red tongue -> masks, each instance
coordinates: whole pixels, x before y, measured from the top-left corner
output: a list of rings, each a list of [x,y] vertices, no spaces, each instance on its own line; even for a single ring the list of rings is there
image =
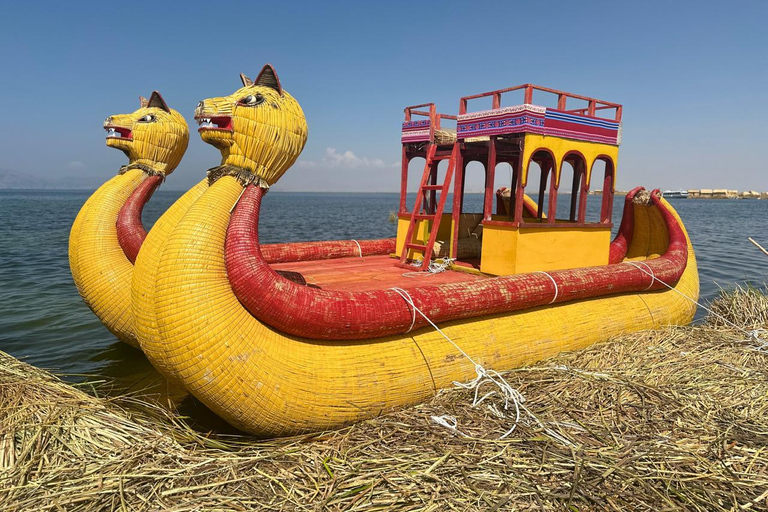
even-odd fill
[[[231,117],[227,116],[222,116],[218,117],[210,117],[212,123],[215,124],[218,129],[222,129],[229,130],[231,129]]]
[[[125,128],[113,126],[109,126],[105,128],[107,131],[112,130],[118,134],[119,134],[120,138],[128,139],[132,139],[132,130]]]

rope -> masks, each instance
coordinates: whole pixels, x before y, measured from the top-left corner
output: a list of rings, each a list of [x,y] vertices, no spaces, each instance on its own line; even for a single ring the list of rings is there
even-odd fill
[[[430,263],[426,271],[422,271],[406,272],[402,274],[405,277],[425,276],[436,275],[449,269],[450,267],[456,260],[455,258],[443,258],[439,263],[435,261]],[[423,260],[414,260],[410,265],[417,267],[421,266]]]
[[[759,328],[760,329],[748,330],[738,325],[689,296],[655,276],[650,268],[647,264],[645,266],[649,268],[650,272],[645,270],[633,262],[626,262],[634,266],[643,272],[651,276],[653,280],[657,281],[669,289],[674,291],[680,295],[708,312],[709,314],[717,317],[725,323],[742,332],[748,336],[748,340],[743,341],[753,341],[759,344],[754,350],[763,353],[768,353],[768,342],[760,338],[760,334],[768,333],[768,330]]]
[[[637,262],[632,261],[628,262],[624,262],[635,267],[644,272],[652,277],[651,282],[645,290],[649,290],[653,285],[655,281],[662,282],[656,278],[654,273],[650,266],[643,262]],[[648,271],[643,270],[639,265],[643,264],[648,270]]]
[[[535,271],[535,273],[541,273],[547,276],[551,280],[553,284],[555,289],[555,293],[553,298],[550,302],[549,304],[553,304],[556,300],[559,292],[557,284],[553,277],[551,275],[544,271]]]
[[[417,307],[408,292],[400,288],[390,288],[399,294],[411,308],[414,313],[414,324],[416,311],[459,352],[475,366],[476,378],[466,384],[454,381],[453,384],[466,389],[475,391],[472,406],[475,407],[490,397],[500,392],[503,402],[503,410],[499,410],[496,406],[489,404],[488,409],[499,418],[508,418],[506,413],[513,405],[515,410],[515,420],[513,426],[498,439],[504,439],[514,431],[521,420],[521,411],[523,411],[551,437],[567,446],[574,447],[574,444],[564,437],[548,428],[524,405],[525,398],[518,390],[514,388],[495,370],[488,370],[478,363],[447,335],[429,318]],[[458,429],[456,419],[450,415],[432,416],[433,421],[462,435],[462,436],[469,437]],[[490,383],[499,388],[487,393],[481,397],[480,390],[484,385]]]
[[[356,243],[358,247],[359,253],[359,257],[362,258],[363,256],[363,252],[361,247],[358,241],[354,239],[352,241]]]
[[[406,300],[406,302],[410,305],[412,312],[412,316],[413,314],[411,325],[405,333],[411,332],[415,324],[416,316],[416,308],[408,292],[403,289],[396,287],[390,288],[397,293]]]

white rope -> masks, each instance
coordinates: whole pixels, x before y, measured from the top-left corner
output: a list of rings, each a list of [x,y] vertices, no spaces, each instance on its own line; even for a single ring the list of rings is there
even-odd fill
[[[575,446],[569,440],[548,428],[524,405],[525,398],[518,390],[514,388],[495,370],[487,370],[477,362],[449,337],[416,306],[408,292],[399,288],[390,288],[403,298],[413,311],[418,313],[469,361],[475,366],[476,378],[468,383],[453,382],[454,385],[471,390],[475,390],[472,406],[475,407],[490,397],[500,392],[503,403],[503,410],[499,410],[495,405],[489,404],[488,409],[499,418],[507,418],[507,412],[514,406],[515,412],[515,420],[513,426],[498,439],[504,439],[514,431],[521,420],[521,411],[523,411],[551,437],[567,446]],[[458,430],[456,419],[450,416],[432,416],[433,421],[454,431],[467,436]],[[493,390],[480,397],[480,390],[486,384],[494,384],[499,390]]]
[[[547,276],[551,280],[553,284],[555,289],[555,293],[553,298],[550,302],[549,304],[553,304],[556,300],[559,292],[557,284],[553,277],[548,273],[544,271],[535,271],[535,273],[541,273]]]
[[[708,312],[708,313],[717,317],[727,324],[747,335],[749,339],[743,341],[753,341],[760,344],[753,350],[764,353],[768,353],[768,342],[759,337],[761,333],[768,333],[768,330],[762,329],[748,330],[736,324],[689,296],[655,276],[652,272],[648,272],[639,266],[633,264],[637,262],[626,262],[634,266],[643,272],[649,275],[654,279],[669,289],[674,291],[685,298]]]
[[[405,333],[409,333],[413,328],[415,324],[416,316],[416,312],[417,310],[410,296],[406,290],[396,287],[390,288],[397,293],[406,300],[406,302],[410,305],[412,313],[412,321],[410,326]]]
[[[464,433],[457,428],[458,422],[454,416],[446,415],[440,416],[431,416],[431,419],[436,423],[464,437],[469,437]]]
[[[405,277],[426,276],[435,275],[448,270],[455,260],[452,258],[444,258],[439,262],[435,261],[430,263],[426,271],[422,271],[406,272],[402,274]],[[423,260],[415,260],[410,264],[415,267],[420,267]]]
[[[647,274],[651,276],[652,278],[651,282],[645,290],[649,290],[653,286],[654,282],[658,280],[653,272],[653,271],[649,265],[643,262],[628,261],[630,262],[624,262],[635,267]],[[639,265],[642,265],[646,267],[647,271],[643,270]]]
[[[352,241],[356,243],[358,247],[359,253],[359,257],[362,258],[363,256],[363,252],[361,247],[358,241],[354,239]]]

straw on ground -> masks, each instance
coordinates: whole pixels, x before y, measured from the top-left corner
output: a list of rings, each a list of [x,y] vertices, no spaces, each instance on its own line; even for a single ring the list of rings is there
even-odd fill
[[[470,408],[471,391],[445,390],[430,402],[337,431],[267,442],[245,437],[213,438],[195,432],[173,413],[133,398],[104,399],[92,396],[7,355],[0,356],[0,503],[3,511],[46,510],[463,510],[755,510],[768,508],[768,360],[741,331],[722,326],[713,316],[707,324],[638,333],[505,374],[506,379],[526,396],[528,406],[546,425],[574,443],[575,448],[556,443],[535,424],[518,426],[512,439],[495,439],[506,426],[488,410]],[[714,310],[747,329],[763,328],[768,320],[768,297],[754,289],[740,289],[714,302]],[[460,418],[465,439],[433,423],[429,417],[446,413]]]

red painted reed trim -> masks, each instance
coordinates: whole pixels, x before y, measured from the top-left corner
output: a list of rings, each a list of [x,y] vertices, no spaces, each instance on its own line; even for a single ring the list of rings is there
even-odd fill
[[[120,209],[116,223],[118,242],[128,260],[133,264],[147,234],[141,219],[143,209],[145,205],[162,182],[164,177],[158,175],[148,177],[138,185],[126,202]]]
[[[267,244],[261,246],[262,255],[268,264],[330,259],[348,257],[390,254],[396,251],[396,238],[387,238],[389,239],[361,240],[356,243],[354,240]]]
[[[225,245],[226,266],[229,280],[235,294],[246,309],[259,320],[287,334],[318,340],[343,340],[366,339],[404,333],[425,326],[426,322],[421,315],[416,314],[398,293],[391,289],[360,292],[332,291],[303,286],[278,275],[263,258],[258,238],[258,222],[263,192],[259,187],[249,185],[234,210],[228,227]],[[408,287],[406,290],[418,308],[436,322],[494,314],[607,295],[660,289],[665,286],[632,264],[618,264],[567,270],[506,276],[470,282]],[[651,200],[661,211],[669,232],[669,247],[662,257],[645,262],[643,268],[668,284],[676,283],[687,265],[687,240],[680,225],[659,200],[656,190]]]
[[[631,243],[634,230],[634,214],[633,201],[637,193],[644,189],[641,187],[636,187],[626,195],[622,218],[618,233],[610,245],[609,260],[609,264],[613,264],[620,263],[626,256],[628,248]]]

